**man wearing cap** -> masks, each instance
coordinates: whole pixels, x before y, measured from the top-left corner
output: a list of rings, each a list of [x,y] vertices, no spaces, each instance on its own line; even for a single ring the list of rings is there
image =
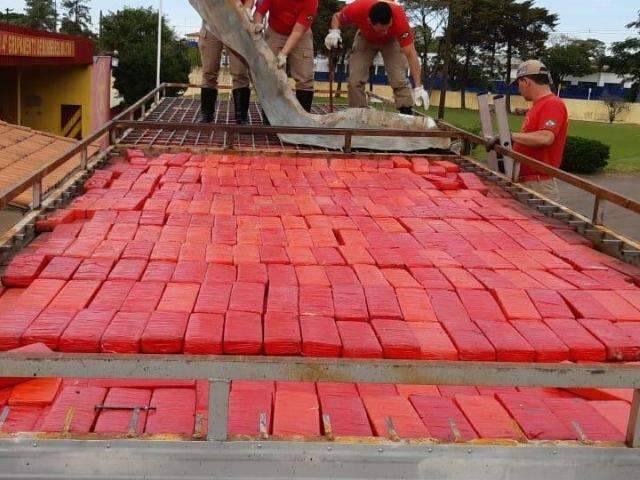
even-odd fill
[[[308,113],[311,109],[314,93],[314,62],[313,39],[311,28],[316,16],[318,7],[318,0],[258,0],[254,17],[257,30],[261,28],[265,16],[269,13],[268,26],[265,35],[265,39],[270,48],[277,55],[277,66],[284,69],[288,63],[291,74],[296,84],[296,96],[301,105]]]
[[[201,121],[208,124],[214,120],[218,91],[218,79],[222,52],[224,47],[223,43],[208,30],[203,22],[199,36],[198,44],[201,56],[202,66],[201,111]],[[251,97],[249,71],[243,60],[227,48],[229,59],[229,67],[232,80],[232,95],[234,106],[236,124],[248,124],[248,111]],[[246,0],[243,4],[248,13],[253,7],[254,0]]]
[[[350,55],[349,65],[350,71],[348,86],[348,99],[350,107],[367,107],[365,91],[365,86],[369,77],[369,70],[378,52],[382,55],[386,71],[393,91],[396,108],[402,113],[411,114],[413,105],[429,108],[429,96],[422,86],[420,61],[415,49],[413,33],[403,7],[393,1],[367,0],[356,0],[332,16],[331,29],[325,39],[325,45],[328,50],[338,48],[341,42],[340,27],[353,25],[358,29]],[[409,68],[415,87],[412,91],[406,74]]]
[[[512,133],[512,141],[515,151],[531,157],[559,169],[562,162],[568,127],[568,114],[564,102],[553,93],[550,88],[551,80],[550,73],[546,66],[537,60],[528,60],[520,65],[513,83],[517,83],[521,95],[528,101],[534,102],[532,107],[528,110],[520,133]],[[520,170],[520,182],[525,182],[527,186],[541,193],[552,200],[559,201],[559,192],[555,178],[540,173],[523,165]]]

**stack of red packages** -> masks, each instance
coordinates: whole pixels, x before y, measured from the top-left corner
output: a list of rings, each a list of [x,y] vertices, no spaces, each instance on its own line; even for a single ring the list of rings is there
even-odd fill
[[[301,352],[301,340],[300,327],[297,315],[292,313],[276,312],[266,312],[264,319],[264,341],[265,353],[268,355],[299,355]]]
[[[263,340],[262,323],[260,314],[241,311],[237,311],[229,310],[226,315],[224,330],[223,348],[225,353],[229,354],[246,355],[257,355],[261,353]]]
[[[379,340],[382,347],[383,354],[385,358],[411,359],[420,358],[421,354],[420,347],[407,322],[398,320],[376,319],[370,322]]]
[[[115,310],[81,310],[72,320],[60,338],[59,343],[59,350],[66,352],[100,352],[100,339],[115,315]]]
[[[188,313],[178,312],[164,312],[157,311],[152,312],[141,338],[141,349],[143,353],[178,353],[182,352],[183,346],[183,339],[189,318]]]
[[[392,438],[396,435],[401,438],[428,438],[430,434],[408,400],[398,395],[379,395],[367,394],[361,396],[373,427],[373,431],[376,436]]]
[[[102,336],[101,341],[101,351],[107,353],[138,353],[140,350],[140,341],[150,315],[149,313],[141,312],[119,312],[114,317]]]
[[[266,419],[264,426],[267,434],[271,431],[272,413],[272,399],[274,392],[274,387],[273,382],[255,382],[233,381],[229,398],[228,431],[230,437],[244,436],[255,437],[260,434],[260,419],[262,413]]]
[[[372,436],[371,427],[363,404],[354,386],[351,384],[351,389],[339,391],[335,389],[333,391],[326,389],[322,392],[321,385],[323,384],[318,384],[319,396],[322,416],[328,416],[328,420],[331,427],[331,431],[334,436]],[[325,431],[325,435],[329,433]]]
[[[354,358],[382,358],[383,354],[383,350],[370,324],[363,322],[357,322],[340,321],[336,322],[342,345],[342,356]]]
[[[304,356],[329,357],[338,357],[341,355],[342,347],[338,331],[334,319],[329,317],[311,316],[302,316],[300,319],[300,325],[302,340],[302,351]]]
[[[320,436],[320,421],[318,401],[316,394],[303,391],[279,390],[275,394],[273,429],[273,436],[288,438],[293,437],[311,438]]]
[[[9,287],[27,287],[33,282],[47,265],[48,260],[45,255],[35,254],[22,254],[14,257],[5,270],[2,276],[2,285]]]
[[[220,314],[192,313],[189,319],[185,335],[183,352],[186,354],[213,354],[218,355],[223,353],[223,342],[224,316]]]

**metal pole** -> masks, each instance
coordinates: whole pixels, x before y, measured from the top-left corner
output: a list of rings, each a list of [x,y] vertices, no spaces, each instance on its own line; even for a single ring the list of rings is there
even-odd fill
[[[626,440],[629,447],[637,448],[640,447],[640,390],[635,388],[633,395],[628,427],[626,434]]]
[[[227,380],[221,380],[209,379],[209,410],[208,431],[207,440],[214,440],[223,441],[227,439],[227,433],[228,413],[230,388],[231,382]]]
[[[162,18],[163,4],[162,0],[159,0],[158,15],[158,22],[157,45],[157,57],[156,80],[156,87],[160,87],[160,79],[161,57],[161,51],[162,29],[161,31],[162,23]]]

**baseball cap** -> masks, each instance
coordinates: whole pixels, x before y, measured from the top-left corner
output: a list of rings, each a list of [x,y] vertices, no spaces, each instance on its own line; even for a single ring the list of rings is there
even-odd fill
[[[538,60],[528,60],[522,63],[521,63],[517,70],[515,79],[511,83],[512,86],[518,79],[526,76],[543,74],[547,74],[551,83],[551,77],[550,73],[548,69],[543,63]]]

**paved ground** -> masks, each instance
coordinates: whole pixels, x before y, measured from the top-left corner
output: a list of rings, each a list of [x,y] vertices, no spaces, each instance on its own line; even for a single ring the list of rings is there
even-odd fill
[[[604,201],[603,215],[602,219],[604,224],[624,235],[640,241],[640,214],[635,214]],[[601,174],[597,175],[583,176],[587,179],[636,200],[640,200],[640,176],[630,175],[618,175]],[[561,202],[567,206],[579,212],[584,214],[590,218],[592,213],[594,196],[564,183],[560,182]]]

